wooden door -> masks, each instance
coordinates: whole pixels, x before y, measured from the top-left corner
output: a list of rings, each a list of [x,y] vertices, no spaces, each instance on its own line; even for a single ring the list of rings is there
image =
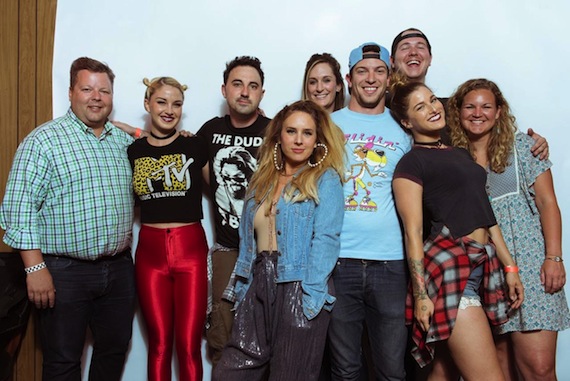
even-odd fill
[[[1,0],[2,8],[0,15],[0,93],[2,97],[0,104],[0,198],[3,198],[6,182],[14,154],[20,141],[35,127],[52,118],[52,69],[56,8],[57,0]],[[41,351],[34,324],[35,317],[33,313],[24,338],[13,377],[14,381],[30,381],[41,380]],[[0,242],[0,252],[10,252],[12,249]]]

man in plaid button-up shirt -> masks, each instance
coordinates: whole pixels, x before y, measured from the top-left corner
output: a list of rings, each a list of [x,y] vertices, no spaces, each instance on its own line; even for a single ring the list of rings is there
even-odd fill
[[[3,242],[19,250],[26,269],[28,297],[38,307],[44,359],[42,380],[78,379],[82,376],[80,366],[87,327],[92,328],[94,347],[89,380],[119,380],[130,340],[135,296],[133,265],[130,250],[133,209],[131,189],[131,171],[126,150],[132,139],[113,126],[107,119],[112,110],[114,74],[107,65],[84,56],[74,61],[71,68],[69,96],[71,106],[67,114],[35,129],[18,147],[8,181],[5,197],[0,209],[0,224],[6,231]]]

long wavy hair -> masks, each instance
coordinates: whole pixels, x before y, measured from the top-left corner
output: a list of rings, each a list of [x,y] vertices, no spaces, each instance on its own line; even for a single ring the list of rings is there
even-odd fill
[[[315,123],[317,138],[315,142],[325,144],[328,148],[328,153],[320,165],[315,167],[305,166],[298,175],[294,177],[285,189],[284,196],[287,201],[296,202],[309,199],[319,202],[318,188],[317,183],[319,178],[327,169],[332,168],[339,174],[339,182],[344,171],[345,149],[344,151],[345,138],[343,133],[331,120],[328,114],[318,105],[312,101],[302,100],[284,107],[272,120],[267,127],[263,143],[259,150],[259,165],[251,180],[248,193],[255,192],[255,201],[260,204],[265,196],[275,189],[281,174],[276,168],[274,162],[274,151],[276,143],[280,142],[281,131],[285,120],[294,112],[303,112],[309,115]],[[324,148],[316,147],[309,159],[314,164],[323,158]],[[279,164],[283,163],[283,154],[279,147],[277,155]]]
[[[493,172],[500,173],[504,172],[509,163],[509,158],[512,151],[515,137],[516,128],[515,118],[512,114],[509,105],[507,101],[498,87],[494,82],[486,79],[471,79],[460,85],[454,93],[449,99],[447,104],[448,112],[448,124],[451,130],[451,139],[454,146],[467,149],[476,160],[476,155],[467,135],[466,131],[461,124],[461,110],[465,96],[470,92],[475,90],[484,89],[491,91],[494,95],[496,108],[500,108],[500,115],[491,131],[491,136],[487,148],[487,153],[490,168]]]
[[[340,64],[330,53],[323,53],[321,54],[317,53],[312,55],[306,64],[303,83],[302,100],[310,100],[310,97],[308,89],[309,79],[309,75],[312,69],[317,65],[321,63],[325,63],[329,65],[334,75],[337,85],[341,86],[340,91],[336,93],[333,110],[336,111],[344,107],[345,99],[345,85],[342,77]]]

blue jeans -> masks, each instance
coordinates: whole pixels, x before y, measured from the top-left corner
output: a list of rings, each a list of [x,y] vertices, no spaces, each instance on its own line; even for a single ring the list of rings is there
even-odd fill
[[[466,286],[464,290],[463,296],[470,297],[479,297],[479,290],[482,280],[484,272],[484,265],[480,263],[480,265],[473,269],[468,279]]]
[[[375,380],[405,380],[404,359],[408,333],[405,323],[405,306],[408,278],[405,260],[393,261],[378,261],[340,258],[337,263],[332,276],[334,282],[337,299],[333,309],[328,333],[331,351],[332,380],[358,380],[361,366],[361,342],[363,323],[366,321],[372,354]]]
[[[56,291],[55,307],[39,310],[40,322],[40,331],[43,353],[43,381],[61,380],[70,381],[81,381],[81,359],[84,349],[87,327],[91,330],[93,338],[93,351],[89,374],[89,381],[112,381],[121,379],[125,359],[131,338],[135,301],[134,268],[130,250],[116,256],[94,261],[85,261],[62,257],[44,255],[44,259],[52,276]]]

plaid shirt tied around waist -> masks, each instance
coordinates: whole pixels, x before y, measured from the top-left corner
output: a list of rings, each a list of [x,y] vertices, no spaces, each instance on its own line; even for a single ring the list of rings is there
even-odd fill
[[[442,230],[435,238],[427,240],[424,245],[425,256],[424,260],[426,289],[430,298],[434,304],[434,312],[428,332],[424,332],[416,322],[413,315],[414,301],[411,286],[406,303],[406,316],[407,324],[412,324],[412,338],[415,343],[411,353],[422,368],[434,359],[434,343],[439,341],[446,340],[450,337],[457,316],[458,306],[471,271],[482,263],[484,267],[484,273],[480,293],[484,310],[491,324],[496,325],[504,323],[508,318],[509,303],[505,290],[506,286],[493,243],[483,245],[466,237],[454,238],[450,235],[448,228],[444,226]]]

